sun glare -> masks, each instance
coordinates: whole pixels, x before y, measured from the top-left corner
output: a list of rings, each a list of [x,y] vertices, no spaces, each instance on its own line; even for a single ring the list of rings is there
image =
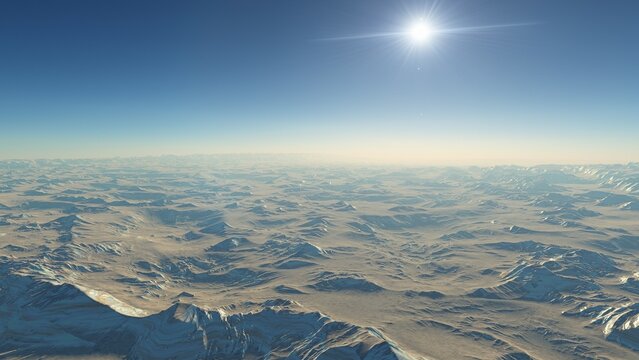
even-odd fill
[[[423,20],[419,20],[419,21],[413,24],[409,29],[408,34],[411,39],[414,43],[421,44],[430,41],[435,33],[434,27],[429,23]]]

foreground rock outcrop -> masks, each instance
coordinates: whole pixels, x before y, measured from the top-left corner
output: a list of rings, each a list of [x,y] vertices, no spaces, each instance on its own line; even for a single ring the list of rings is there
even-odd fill
[[[100,354],[120,356],[127,359],[334,359],[395,360],[410,358],[376,330],[336,321],[318,312],[308,312],[296,303],[286,300],[274,300],[263,303],[246,303],[226,309],[208,310],[190,304],[176,303],[164,311],[149,315],[144,311],[130,306],[105,293],[69,284],[9,272],[4,274],[0,292],[0,311],[4,320],[0,326],[0,352],[19,358],[25,356]]]

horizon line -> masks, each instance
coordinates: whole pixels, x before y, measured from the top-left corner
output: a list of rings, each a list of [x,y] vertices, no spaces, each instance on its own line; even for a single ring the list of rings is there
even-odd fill
[[[516,161],[500,159],[484,159],[480,161],[463,161],[457,162],[435,161],[429,162],[376,160],[356,156],[346,157],[336,154],[308,153],[290,153],[284,152],[280,153],[258,152],[218,152],[220,153],[159,154],[112,156],[62,157],[48,157],[0,158],[0,163],[9,162],[67,161],[97,161],[120,160],[131,160],[173,158],[222,157],[289,157],[306,158],[311,157],[315,160],[325,163],[334,163],[354,165],[379,166],[424,167],[489,167],[506,166],[527,167],[560,166],[603,166],[639,164],[639,160],[635,161],[588,162],[570,161],[547,162],[541,161]]]

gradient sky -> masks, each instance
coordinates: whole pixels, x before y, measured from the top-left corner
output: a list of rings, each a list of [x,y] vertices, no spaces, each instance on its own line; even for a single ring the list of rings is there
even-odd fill
[[[526,23],[522,26],[435,37],[432,43],[408,53],[408,39],[386,38],[334,41],[329,38],[405,30],[432,2],[427,1],[369,0],[251,0],[205,1],[117,0],[0,0],[0,158],[97,157],[203,153],[315,153],[424,164],[573,162],[578,163],[639,161],[639,1],[551,0],[440,0],[432,19],[443,28]]]

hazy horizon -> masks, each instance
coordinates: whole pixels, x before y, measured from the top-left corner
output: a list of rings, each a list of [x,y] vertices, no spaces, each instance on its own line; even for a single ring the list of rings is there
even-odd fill
[[[309,166],[335,165],[354,166],[408,167],[480,167],[503,166],[519,166],[524,167],[574,165],[625,165],[637,163],[637,161],[630,160],[626,161],[559,161],[555,160],[551,162],[515,159],[514,160],[502,159],[460,160],[448,161],[444,160],[436,161],[429,161],[421,159],[410,159],[405,157],[392,159],[350,155],[311,153],[251,153],[228,152],[224,153],[196,153],[174,154],[169,153],[151,154],[115,155],[79,156],[50,156],[28,157],[0,157],[0,162],[17,161],[92,161],[113,160],[117,159],[132,160],[171,158],[208,158],[212,159],[227,158],[240,158],[248,162],[258,160],[262,161],[270,159],[292,165],[297,165],[301,162]]]

